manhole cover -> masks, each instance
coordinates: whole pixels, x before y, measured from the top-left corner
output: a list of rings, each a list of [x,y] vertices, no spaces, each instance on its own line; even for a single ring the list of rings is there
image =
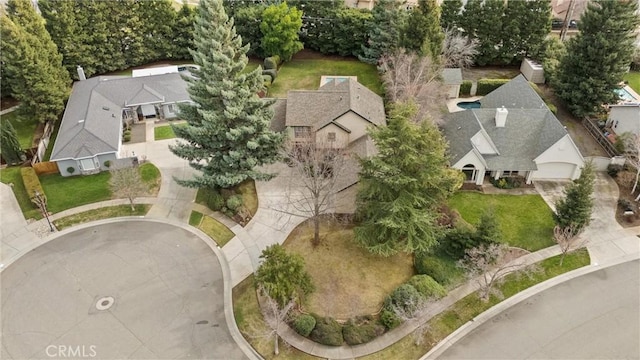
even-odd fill
[[[114,303],[114,298],[110,296],[99,298],[96,304],[96,309],[99,310],[106,310],[110,308]]]

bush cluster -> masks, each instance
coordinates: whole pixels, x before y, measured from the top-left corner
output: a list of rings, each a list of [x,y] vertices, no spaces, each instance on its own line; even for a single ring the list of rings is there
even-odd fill
[[[277,70],[278,66],[280,63],[280,58],[277,54],[273,56],[265,58],[263,64],[263,69],[268,70],[272,69]]]
[[[293,326],[296,332],[304,337],[308,337],[316,325],[316,319],[312,315],[304,314],[300,314],[294,321]]]
[[[477,83],[476,95],[480,96],[484,96],[501,86],[510,81],[510,79],[480,79]]]
[[[355,321],[351,320],[343,326],[343,337],[345,342],[350,345],[356,345],[366,343],[374,339],[384,333],[385,329],[382,325],[375,323],[371,322],[367,322],[359,324]]]
[[[414,287],[420,294],[424,299],[437,299],[441,298],[446,295],[446,291],[443,286],[431,277],[427,275],[414,275],[408,282],[408,284]]]
[[[340,324],[334,319],[330,317],[316,317],[316,324],[314,328],[310,333],[310,337],[312,340],[321,344],[332,346],[340,346],[343,344],[344,340],[342,332],[342,325]]]
[[[502,189],[508,189],[519,188],[525,184],[525,179],[520,176],[512,176],[500,178],[496,180],[496,179],[491,178],[491,183],[496,187]]]
[[[219,211],[230,217],[232,217],[240,211],[243,205],[243,200],[241,195],[234,192],[233,191],[212,189],[206,189],[206,201],[207,207],[214,211]]]
[[[609,164],[607,167],[607,174],[614,178],[617,177],[618,173],[623,170],[623,166],[622,165],[614,164]]]
[[[447,284],[449,281],[447,273],[446,268],[443,262],[440,258],[427,254],[416,254],[414,258],[414,266],[418,274],[423,275],[428,275],[436,281],[441,284]]]
[[[460,88],[460,95],[463,96],[469,96],[471,91],[472,83],[472,81],[468,80],[464,80],[461,85]]]

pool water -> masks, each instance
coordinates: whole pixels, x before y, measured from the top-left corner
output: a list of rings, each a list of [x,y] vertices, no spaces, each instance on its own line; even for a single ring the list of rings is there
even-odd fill
[[[479,101],[471,101],[473,102],[467,101],[461,101],[463,102],[458,102],[456,105],[461,108],[466,109],[474,109],[482,107]]]
[[[624,88],[619,88],[621,89],[615,89],[614,92],[619,96],[622,101],[636,101],[640,100],[640,99],[636,99],[631,93]]]

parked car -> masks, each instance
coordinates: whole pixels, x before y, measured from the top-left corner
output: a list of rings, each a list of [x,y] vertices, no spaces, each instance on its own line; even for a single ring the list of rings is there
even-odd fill
[[[552,30],[561,30],[564,24],[564,20],[560,19],[552,19]],[[573,19],[569,21],[569,24],[568,28],[571,29],[576,29],[578,28],[578,24],[577,20]]]

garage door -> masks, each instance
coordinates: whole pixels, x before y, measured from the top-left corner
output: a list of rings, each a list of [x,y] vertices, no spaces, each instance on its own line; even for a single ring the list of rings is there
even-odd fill
[[[537,164],[538,170],[533,173],[532,179],[571,179],[576,168],[576,164],[555,162],[551,163]]]

